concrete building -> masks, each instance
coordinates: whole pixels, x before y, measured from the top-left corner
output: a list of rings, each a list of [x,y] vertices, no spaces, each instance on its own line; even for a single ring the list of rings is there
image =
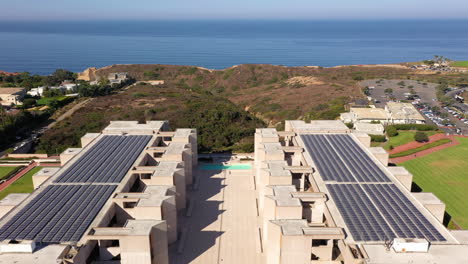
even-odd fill
[[[389,118],[391,123],[398,124],[425,124],[425,119],[411,103],[388,102],[385,109],[389,114]]]
[[[373,107],[367,108],[355,108],[351,107],[349,112],[344,113],[340,114],[340,120],[346,123],[371,123],[378,122],[384,125],[387,124],[425,124],[425,119],[412,104],[408,103],[392,102],[388,102],[384,108],[377,108]]]
[[[357,132],[365,133],[371,135],[383,135],[385,131],[385,129],[383,125],[381,124],[375,124],[363,122],[356,122],[358,123],[354,123],[354,130]]]
[[[108,76],[108,80],[109,80],[111,85],[114,84],[120,84],[128,79],[128,74],[126,72],[122,72],[120,73],[110,73]]]
[[[25,93],[25,88],[21,88],[13,87],[11,88],[0,88],[0,96],[1,104],[5,106],[9,106],[13,104],[16,105],[21,105],[22,103],[23,98],[26,92]]]
[[[349,113],[342,113],[340,116],[341,120],[346,123],[355,123],[359,122],[364,123],[379,122],[383,124],[387,123],[389,121],[389,117],[388,112],[384,110],[386,109],[373,107],[369,108],[361,108],[351,107]]]
[[[149,121],[143,125],[132,121],[114,121],[100,133],[89,133],[81,138],[82,148],[67,149],[60,157],[62,168],[44,168],[33,176],[35,191],[29,195],[10,195],[0,202],[0,255],[0,263],[133,263],[164,264],[169,263],[168,247],[179,239],[178,212],[185,207],[186,201],[185,189],[192,181],[192,167],[197,164],[197,137],[195,129],[178,129],[170,132],[168,121]]]
[[[412,175],[402,167],[388,167],[388,154],[381,148],[370,148],[370,138],[367,134],[354,132],[346,127],[341,121],[312,121],[308,123],[301,121],[286,121],[284,133],[271,128],[257,129],[255,136],[255,181],[258,192],[258,208],[261,227],[263,249],[267,264],[325,263],[391,263],[395,264],[412,263],[468,263],[468,256],[464,253],[468,248],[468,231],[449,231],[442,224],[445,205],[431,193],[411,193]]]

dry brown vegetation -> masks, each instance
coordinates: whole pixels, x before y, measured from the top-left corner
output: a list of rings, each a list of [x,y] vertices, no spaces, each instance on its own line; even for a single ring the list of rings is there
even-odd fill
[[[254,128],[265,125],[274,126],[281,125],[280,121],[287,119],[334,119],[343,111],[346,103],[358,98],[364,98],[359,82],[365,79],[412,79],[439,83],[443,82],[468,83],[468,74],[454,74],[450,75],[435,73],[420,75],[416,72],[404,67],[371,66],[348,66],[328,68],[314,67],[290,67],[267,65],[240,65],[222,70],[210,70],[198,67],[167,65],[114,65],[96,70],[92,75],[96,78],[104,77],[113,72],[128,72],[131,77],[140,81],[160,79],[166,81],[164,86],[141,85],[135,86],[122,93],[97,98],[70,118],[60,123],[41,140],[42,149],[51,152],[51,146],[58,143],[62,146],[78,145],[79,137],[86,132],[98,131],[107,125],[110,120],[138,120],[165,119],[170,120],[173,127],[197,127],[202,139],[201,147],[208,151],[233,149],[232,147],[241,144],[244,151],[250,149]],[[231,124],[232,128],[226,129],[226,124]],[[265,124],[255,118],[261,118]],[[247,128],[238,130],[234,127]],[[74,133],[73,138],[68,135]]]

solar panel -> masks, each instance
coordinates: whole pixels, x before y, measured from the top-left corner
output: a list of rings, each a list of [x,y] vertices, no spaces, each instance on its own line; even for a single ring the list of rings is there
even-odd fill
[[[353,172],[353,173],[360,182],[389,182],[390,180],[384,173],[359,145],[352,139],[350,135],[345,135],[328,135],[326,136],[328,140],[334,147],[339,154],[344,160],[345,162]]]
[[[388,223],[384,221],[383,217],[378,212],[367,196],[363,194],[363,190],[359,185],[351,184],[337,184],[335,185],[327,185],[328,188],[342,216],[346,223],[349,230],[356,241],[382,241],[389,240],[395,237],[394,231],[390,227]]]
[[[82,237],[84,233],[115,189],[116,185],[50,185],[8,221],[5,225],[0,228],[0,240],[8,239],[23,240],[33,240],[39,242],[48,242],[52,243],[77,241]]]
[[[396,237],[401,238],[424,238],[430,241],[447,241],[438,231],[404,194],[393,184],[327,184],[327,187],[341,215],[353,237],[357,241],[380,241],[391,240]]]
[[[120,182],[143,149],[148,143],[152,136],[113,136],[105,135],[92,147],[66,170],[61,174],[55,182],[62,183],[89,183],[93,182],[100,183],[116,183]]]
[[[390,180],[361,147],[352,139],[350,135],[324,135],[317,134],[313,135],[300,135],[303,141],[307,150],[314,162],[322,178],[326,181],[349,182],[390,182]]]
[[[322,177],[325,181],[335,181],[344,182],[355,181],[352,175],[349,170],[341,159],[335,151],[333,150],[328,142],[324,141],[324,138],[318,135],[301,135],[301,139],[302,139],[308,152],[316,165],[317,169]]]

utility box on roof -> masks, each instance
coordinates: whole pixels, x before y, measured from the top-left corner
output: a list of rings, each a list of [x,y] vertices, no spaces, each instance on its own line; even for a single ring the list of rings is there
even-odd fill
[[[428,252],[429,246],[429,242],[425,239],[413,239],[395,238],[392,246],[395,251],[396,252],[400,253],[417,252]]]

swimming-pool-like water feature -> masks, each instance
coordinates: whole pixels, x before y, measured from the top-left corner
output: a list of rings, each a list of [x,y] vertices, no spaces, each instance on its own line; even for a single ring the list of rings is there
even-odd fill
[[[229,165],[219,164],[201,164],[200,168],[203,170],[248,170],[252,169],[252,166],[249,164],[233,164]]]

